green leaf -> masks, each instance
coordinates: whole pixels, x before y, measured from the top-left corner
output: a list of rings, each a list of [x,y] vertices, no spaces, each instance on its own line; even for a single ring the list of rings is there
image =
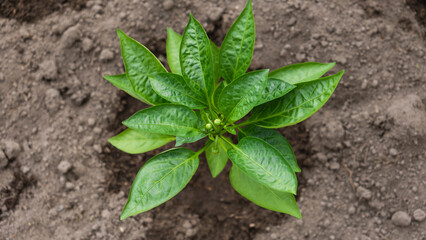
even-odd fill
[[[323,106],[330,97],[335,89],[344,72],[344,70],[334,75],[309,82],[299,84],[297,87],[288,94],[280,98],[257,107],[253,109],[251,117],[248,119],[247,123],[251,123],[266,128],[279,128],[296,124],[308,118]]]
[[[220,138],[217,138],[217,143],[211,141],[206,144],[211,144],[206,149],[206,157],[210,171],[213,177],[214,178],[223,170],[226,165],[228,158],[227,151],[232,148],[229,144]]]
[[[180,57],[182,73],[189,86],[196,92],[200,92],[209,103],[210,101],[209,97],[210,97],[214,88],[213,59],[211,43],[206,33],[200,23],[190,14],[190,19],[185,29],[182,40],[180,51]]]
[[[257,105],[261,105],[262,104],[273,100],[283,96],[295,88],[297,86],[288,83],[279,79],[269,78],[267,81],[266,86],[264,90],[262,95],[259,97],[260,99]]]
[[[299,172],[301,171],[297,164],[296,158],[290,144],[278,131],[271,129],[267,129],[263,128],[253,125],[249,125],[242,130],[238,134],[238,138],[239,140],[247,136],[255,137],[259,138],[263,140],[278,150],[282,154],[284,158],[287,162],[292,168],[294,172]]]
[[[104,78],[118,88],[124,91],[133,97],[145,103],[149,104],[148,101],[141,96],[140,96],[135,92],[134,91],[131,84],[126,75],[127,74],[121,74],[117,75],[105,75]]]
[[[277,191],[270,188],[260,183],[253,178],[250,177],[234,165],[231,169],[230,174],[230,178],[231,184],[236,191],[240,194],[259,206],[263,207],[267,209],[291,215],[297,218],[301,219],[301,214],[297,206],[294,196],[290,193]]]
[[[129,79],[133,88],[134,92],[145,99],[149,104],[154,105],[167,102],[167,101],[163,99],[152,89],[148,78],[152,74],[162,72],[167,72],[163,65],[159,62],[157,58],[145,47],[132,38],[128,37],[128,36],[118,28],[117,33],[120,39],[122,55],[126,71],[127,78]]]
[[[123,220],[128,217],[147,211],[165,202],[173,197],[183,189],[188,183],[198,168],[199,162],[198,154],[188,149],[182,148],[178,148],[169,150],[158,155],[149,160],[139,171],[132,185],[127,203],[123,210],[120,219]]]
[[[147,152],[162,146],[166,144],[175,140],[174,136],[159,134],[138,131],[133,129],[128,128],[119,134],[107,140],[112,144],[112,145],[121,150],[128,153],[133,154],[137,154]]]
[[[255,105],[260,101],[262,93],[263,93],[268,76],[268,70],[259,70],[250,72],[240,77],[225,87],[222,91],[219,97],[218,102],[218,107],[222,114],[229,120],[233,122],[240,119],[252,110]]]
[[[233,24],[225,37],[220,49],[220,66],[221,76],[229,83],[236,79],[245,73],[250,65],[253,53],[255,40],[255,26],[251,0],[249,0],[246,6],[240,15]]]
[[[220,94],[225,86],[224,82],[220,82],[216,87],[214,91],[213,98],[213,103],[216,108],[218,108],[218,101]]]
[[[326,64],[314,62],[305,62],[307,63],[302,63],[290,65],[273,71],[269,74],[269,77],[279,79],[287,82],[291,84],[297,84],[314,80],[318,79],[322,76],[328,71],[335,66],[335,62]]]
[[[171,135],[185,137],[192,137],[199,134],[199,130],[197,129],[199,120],[197,114],[189,108],[181,105],[169,104],[163,104],[161,105],[155,106],[141,110],[123,122],[124,125],[130,128],[137,130],[161,134]]]
[[[173,30],[171,28],[167,28],[166,52],[169,66],[172,72],[179,75],[182,75],[181,71],[180,60],[179,53],[180,55],[180,47],[182,39],[181,35],[177,33]]]
[[[195,136],[191,137],[176,137],[176,140],[175,147],[178,147],[186,143],[192,143],[200,140],[206,137],[207,135],[202,132],[204,132],[206,131],[205,127],[205,123],[201,116],[201,112],[202,110],[195,112],[198,118],[198,125],[197,129],[201,131]]]
[[[295,174],[290,166],[279,151],[261,139],[253,137],[245,137],[239,141],[238,145],[232,145],[233,149],[228,151],[228,155],[234,165],[235,165],[246,174],[260,183],[274,190],[293,193],[296,194],[297,184],[297,180]]]
[[[150,78],[152,88],[162,97],[167,100],[173,103],[180,104],[188,107],[192,109],[196,109],[205,108],[207,105],[205,98],[201,97],[190,88],[186,83],[182,76],[176,74],[168,73],[159,73],[153,75]]]
[[[216,85],[220,78],[219,53],[219,49],[214,42],[210,41],[212,50],[213,68],[213,74],[214,82]]]

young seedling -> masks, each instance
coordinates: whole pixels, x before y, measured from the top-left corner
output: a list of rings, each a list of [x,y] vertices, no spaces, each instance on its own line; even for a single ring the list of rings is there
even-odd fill
[[[322,78],[336,63],[325,64],[312,62],[290,65],[271,72],[267,69],[247,72],[252,58],[255,39],[255,28],[251,0],[249,0],[241,14],[232,25],[219,49],[208,37],[200,23],[191,15],[182,37],[168,27],[167,32],[167,57],[171,74],[147,48],[118,30],[126,73],[112,76],[105,76],[111,83],[141,101],[152,106],[138,112],[122,123],[129,128],[119,134],[109,139],[110,143],[122,151],[134,154],[144,153],[176,140],[176,148],[165,151],[150,159],[138,172],[131,188],[128,200],[121,215],[122,219],[147,211],[165,202],[180,192],[188,183],[198,168],[200,154],[205,153],[212,176],[216,177],[224,168],[229,158],[233,162],[229,177],[233,188],[240,194],[261,207],[302,218],[294,197],[297,187],[296,172],[301,172],[289,142],[276,129],[296,124],[308,118],[324,105],[331,96],[344,72]],[[192,143],[207,138],[203,148],[196,152],[179,146],[185,143]],[[225,135],[237,135],[238,131],[238,145]],[[243,118],[250,113],[249,118]]]

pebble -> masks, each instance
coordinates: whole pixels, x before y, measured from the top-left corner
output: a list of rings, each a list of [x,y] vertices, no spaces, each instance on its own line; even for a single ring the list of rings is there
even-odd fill
[[[295,17],[291,17],[287,23],[288,26],[292,26],[296,24],[297,20]]]
[[[8,158],[7,160],[5,153],[0,149],[0,169],[1,169],[7,166],[8,162]]]
[[[394,148],[391,148],[389,151],[389,153],[390,155],[395,157],[396,156],[398,155],[398,151]]]
[[[296,59],[299,61],[303,61],[306,57],[307,56],[303,53],[300,53],[296,54]]]
[[[9,160],[11,160],[16,159],[16,158],[19,154],[21,150],[21,148],[20,144],[14,141],[10,140],[3,140],[3,142],[2,144],[4,153]]]
[[[104,209],[103,211],[102,209],[101,215],[102,217],[108,219],[110,216],[110,211],[106,209]]]
[[[339,63],[344,65],[345,64],[347,63],[347,59],[343,56],[337,56],[336,58],[335,56],[335,61]]]
[[[60,107],[60,102],[61,96],[60,98],[60,93],[57,89],[51,88],[49,89],[47,89],[45,95],[45,105],[49,112],[56,112]]]
[[[64,33],[61,38],[61,43],[60,45],[62,49],[70,48],[76,41],[80,39],[80,34],[81,36],[80,29],[80,25],[76,25],[67,29]]]
[[[90,95],[89,93],[82,90],[80,90],[71,95],[70,99],[76,106],[80,106],[84,104],[89,99]]]
[[[170,10],[172,9],[174,5],[174,1],[172,0],[166,0],[163,2],[163,6],[166,11]]]
[[[420,222],[424,221],[426,217],[426,213],[421,209],[416,209],[413,213],[413,217],[416,221]]]
[[[99,59],[103,62],[107,62],[113,59],[114,58],[114,54],[111,50],[107,49],[103,49],[100,54]]]
[[[356,194],[357,192],[357,196],[367,200],[371,199],[372,195],[372,192],[369,190],[361,186],[360,185],[357,189]]]
[[[211,21],[215,22],[219,20],[221,18],[224,11],[224,9],[220,7],[216,7],[208,11],[208,17]]]
[[[406,212],[402,211],[396,211],[398,212],[394,213],[391,219],[392,223],[397,226],[405,227],[410,225],[411,221],[411,217]]]
[[[61,161],[57,167],[57,168],[59,171],[60,172],[63,174],[67,173],[72,167],[71,163],[67,162],[69,161],[64,160],[62,161]]]
[[[73,190],[75,186],[74,185],[74,184],[70,182],[66,182],[65,184],[65,188],[68,190]]]
[[[39,68],[40,78],[46,80],[56,80],[58,73],[56,62],[53,60],[44,60],[39,66]]]
[[[24,174],[27,174],[30,170],[31,169],[27,166],[23,166],[22,165],[21,170]]]
[[[102,12],[103,7],[99,5],[95,4],[92,8],[92,11],[96,13],[101,14]]]
[[[93,47],[93,40],[92,40],[88,38],[84,38],[82,42],[82,48],[84,52],[86,52],[90,51]]]
[[[331,170],[338,170],[340,168],[340,164],[336,162],[332,162],[329,167]]]
[[[350,206],[348,209],[348,213],[352,215],[353,214],[357,211],[356,210],[354,206]]]
[[[95,119],[93,118],[89,118],[87,122],[89,127],[93,127],[95,124]]]

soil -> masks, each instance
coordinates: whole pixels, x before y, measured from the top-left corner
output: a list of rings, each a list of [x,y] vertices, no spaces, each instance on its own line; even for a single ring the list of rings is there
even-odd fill
[[[182,33],[190,12],[203,24],[211,38],[219,45],[226,32],[245,4],[243,0],[198,1],[194,0],[140,1],[117,0],[39,1],[0,1],[0,201],[0,239],[331,239],[418,239],[426,239],[426,222],[422,216],[426,210],[426,48],[425,1],[321,0],[254,1],[257,38],[251,70],[264,68],[273,69],[289,64],[308,61],[337,62],[333,73],[345,68],[345,74],[333,96],[319,112],[304,122],[281,130],[293,146],[302,171],[298,176],[299,184],[297,199],[303,216],[302,220],[260,208],[237,194],[228,181],[229,165],[215,180],[210,177],[204,155],[197,173],[186,188],[170,201],[146,213],[121,221],[119,217],[134,177],[141,166],[154,155],[174,145],[169,145],[145,154],[128,155],[112,147],[106,140],[123,129],[120,122],[144,106],[102,79],[102,75],[123,73],[124,69],[120,54],[119,42],[115,32],[118,27],[145,45],[165,64],[166,26]],[[199,149],[202,142],[187,147]]]

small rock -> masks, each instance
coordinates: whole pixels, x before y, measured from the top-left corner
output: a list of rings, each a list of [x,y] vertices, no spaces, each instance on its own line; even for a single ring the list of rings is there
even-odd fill
[[[23,166],[22,165],[21,170],[24,174],[27,174],[30,170],[31,169],[27,166]]]
[[[357,192],[357,196],[362,198],[368,200],[372,198],[372,192],[369,190],[361,186],[360,185],[357,189],[356,194]]]
[[[372,87],[377,87],[378,85],[378,79],[377,81],[376,79],[372,81]]]
[[[321,153],[317,153],[315,156],[316,159],[322,163],[326,163],[327,161],[327,157],[324,153],[320,152]]]
[[[62,161],[61,161],[57,167],[57,168],[59,171],[60,172],[63,174],[67,173],[72,167],[71,163],[67,162],[69,161],[64,160]]]
[[[86,52],[90,51],[93,47],[93,42],[92,40],[88,38],[84,38],[82,42],[82,48],[84,52]]]
[[[77,106],[80,106],[87,102],[90,96],[90,94],[89,93],[82,90],[79,90],[72,94],[70,98],[73,103]]]
[[[416,209],[413,213],[413,217],[416,221],[421,222],[424,220],[425,220],[426,216],[426,213],[421,209]]]
[[[411,221],[411,217],[406,212],[402,211],[397,211],[399,212],[394,213],[391,219],[392,223],[397,226],[405,227],[410,225]]]
[[[338,170],[340,168],[340,164],[336,162],[332,162],[329,167],[331,170]]]
[[[80,39],[81,35],[80,30],[80,25],[76,25],[67,29],[64,33],[61,38],[61,48],[63,49],[70,48],[76,41]]]
[[[163,6],[166,11],[167,9],[167,11],[172,9],[174,5],[174,1],[172,0],[166,0],[163,2]]]
[[[398,155],[398,151],[394,148],[391,148],[389,151],[389,153],[390,155],[395,157],[396,156]]]
[[[224,9],[220,7],[216,7],[208,11],[208,17],[211,21],[215,22],[219,20],[221,18],[224,11]]]
[[[295,17],[291,17],[287,23],[288,26],[292,26],[296,24],[297,20]]]
[[[21,146],[17,142],[10,140],[3,140],[3,142],[2,144],[4,153],[9,160],[11,160],[16,159],[16,158],[19,154],[21,150]]]
[[[0,189],[4,187],[11,187],[12,183],[15,181],[15,177],[14,172],[10,169],[5,169],[5,170],[1,172],[0,177]],[[1,200],[3,200],[2,198]]]
[[[114,58],[114,54],[111,50],[107,49],[103,49],[101,53],[100,54],[99,58],[102,62],[106,62],[110,61]]]
[[[101,215],[102,217],[108,219],[110,217],[110,213],[109,210],[105,209],[103,211],[102,209]]]
[[[87,124],[88,122],[88,125],[89,127],[93,127],[95,124],[95,119],[93,118],[89,118]]]
[[[74,184],[70,182],[66,182],[65,184],[65,188],[68,190],[73,190],[74,188]]]
[[[61,102],[60,92],[57,89],[51,88],[47,90],[46,89],[45,98],[45,103],[46,107],[49,112],[53,113],[59,110]]]
[[[93,147],[93,148],[96,152],[100,154],[101,152],[102,154],[102,149],[101,145],[97,144],[96,143]]]
[[[306,57],[306,54],[302,53],[297,53],[296,55],[296,59],[299,61],[303,61]]]
[[[8,160],[4,152],[0,149],[0,169],[1,169],[7,166],[8,162]]]
[[[53,60],[45,60],[40,64],[39,68],[40,78],[46,80],[56,80],[58,73],[56,62]]]
[[[356,210],[354,206],[350,206],[348,209],[348,213],[352,215],[353,214],[357,211]]]
[[[335,56],[335,61],[339,63],[344,65],[345,64],[347,63],[347,59],[343,56],[337,56],[336,58]]]
[[[96,4],[92,7],[92,11],[96,13],[101,14],[102,12],[103,7],[97,4]]]

